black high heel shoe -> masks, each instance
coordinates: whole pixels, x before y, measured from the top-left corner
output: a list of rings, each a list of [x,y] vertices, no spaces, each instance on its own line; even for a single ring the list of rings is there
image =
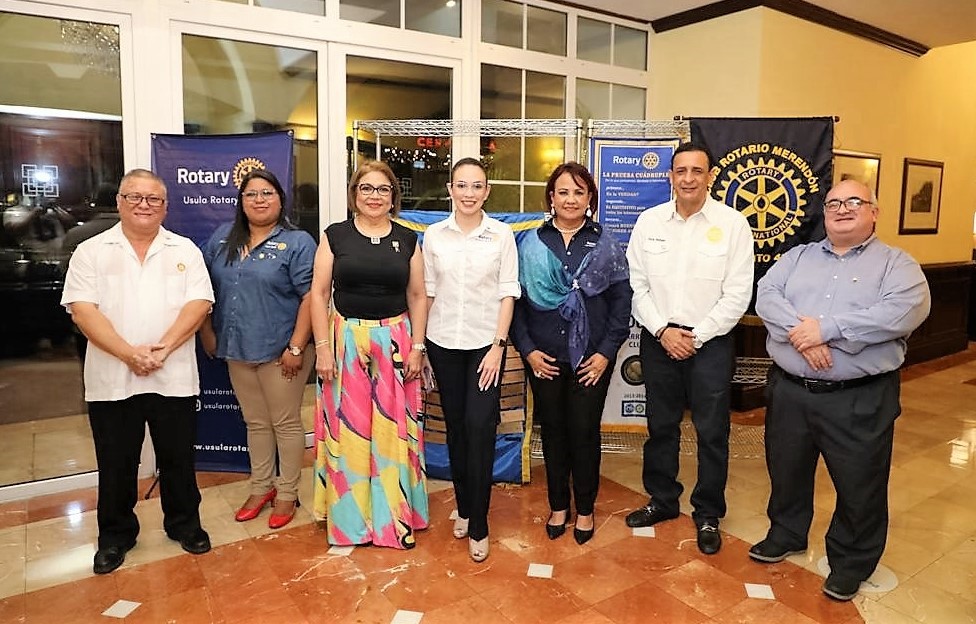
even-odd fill
[[[595,531],[595,517],[594,519],[594,526],[589,529],[580,529],[574,526],[574,540],[580,545],[582,545],[589,541],[593,536]],[[579,516],[577,516],[577,523],[579,520]]]
[[[545,525],[547,535],[550,540],[554,540],[562,536],[566,531],[567,524],[569,523],[570,517],[570,513],[568,509],[566,512],[566,516],[563,523],[559,525],[554,525],[549,523],[554,512],[550,512],[550,516]]]

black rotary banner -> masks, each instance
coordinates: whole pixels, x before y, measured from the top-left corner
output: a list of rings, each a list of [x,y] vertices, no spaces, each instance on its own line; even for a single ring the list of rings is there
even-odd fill
[[[829,117],[811,118],[698,118],[689,120],[692,140],[708,147],[715,160],[712,196],[746,215],[752,228],[755,244],[755,277],[757,282],[782,254],[793,246],[823,238],[823,200],[831,185],[832,169],[833,119]]]

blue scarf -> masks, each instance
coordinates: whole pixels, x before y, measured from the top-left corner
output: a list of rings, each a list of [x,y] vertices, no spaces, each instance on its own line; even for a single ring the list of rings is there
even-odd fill
[[[577,368],[582,361],[589,343],[590,329],[584,299],[599,295],[615,283],[629,279],[629,270],[624,252],[611,234],[602,231],[595,247],[588,253],[575,273],[566,272],[561,262],[539,237],[539,228],[526,233],[518,247],[519,263],[519,278],[525,296],[534,308],[543,311],[558,310],[561,317],[570,324],[568,339],[568,349],[572,367]]]

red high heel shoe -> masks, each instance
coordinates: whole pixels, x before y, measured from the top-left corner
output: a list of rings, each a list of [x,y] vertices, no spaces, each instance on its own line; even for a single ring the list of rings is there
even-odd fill
[[[282,528],[292,521],[300,505],[300,501],[296,499],[290,513],[288,514],[278,514],[272,513],[269,519],[268,524],[269,528],[276,529]]]
[[[275,488],[272,488],[259,502],[258,506],[253,508],[247,508],[243,506],[235,513],[235,520],[239,522],[249,521],[257,517],[265,506],[273,502],[276,497],[277,493]]]

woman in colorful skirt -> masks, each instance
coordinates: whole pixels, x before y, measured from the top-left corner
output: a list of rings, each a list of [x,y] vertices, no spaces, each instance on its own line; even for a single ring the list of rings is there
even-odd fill
[[[348,191],[348,206],[354,217],[327,227],[316,256],[310,297],[319,384],[315,433],[316,451],[313,513],[317,519],[327,519],[328,542],[339,546],[369,544],[404,549],[415,547],[415,531],[428,527],[429,519],[423,449],[423,432],[417,417],[421,406],[420,377],[423,363],[427,306],[421,250],[415,233],[391,220],[399,212],[401,192],[396,177],[386,164],[371,160],[354,173]]]

